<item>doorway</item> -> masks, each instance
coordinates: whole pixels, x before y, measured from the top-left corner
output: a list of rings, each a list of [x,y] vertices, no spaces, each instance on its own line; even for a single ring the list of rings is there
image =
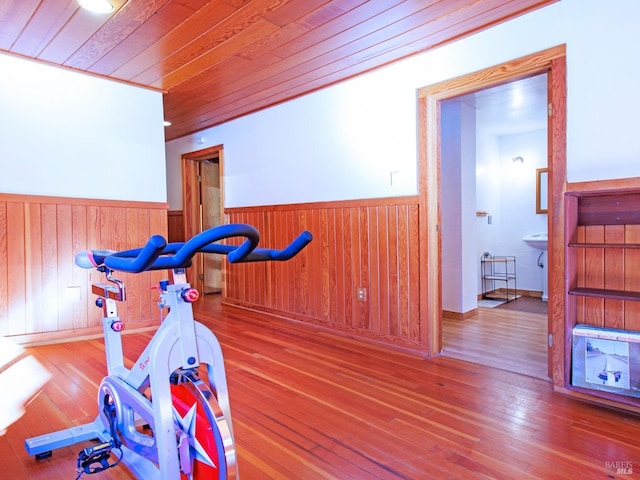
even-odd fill
[[[548,221],[550,270],[549,275],[550,306],[545,330],[550,334],[562,331],[562,315],[563,295],[562,278],[564,267],[561,234],[554,236],[554,229],[561,230],[562,220],[563,193],[566,188],[566,121],[565,46],[560,46],[462,77],[423,88],[418,93],[419,143],[419,170],[420,222],[423,227],[420,232],[421,256],[426,259],[419,275],[423,293],[421,297],[421,315],[428,332],[428,355],[436,355],[442,353],[442,219],[442,196],[440,147],[442,142],[440,124],[441,102],[477,91],[540,74],[547,74],[549,111],[554,113],[548,117],[549,215]],[[550,338],[547,359],[549,377],[562,370],[562,345]]]
[[[544,271],[539,266],[541,252],[523,243],[522,238],[532,233],[547,232],[547,215],[536,211],[536,171],[547,166],[547,116],[548,93],[546,72],[441,101],[440,106],[441,146],[441,204],[443,327],[443,355],[545,378],[547,368],[546,301],[542,300]],[[521,312],[537,311],[520,324],[522,314],[507,313],[502,309]],[[499,274],[487,281],[487,267]],[[511,272],[504,282],[500,274],[503,270]],[[499,332],[493,331],[496,324],[505,326]],[[463,341],[469,338],[476,338],[471,344]]]
[[[200,196],[200,232],[222,224],[220,202],[220,184],[219,161],[219,152],[215,157],[198,162],[199,172]],[[203,273],[203,279],[202,294],[222,293],[222,260],[220,255],[203,253],[202,255]]]
[[[189,238],[198,233],[223,223],[223,191],[222,187],[223,157],[223,150],[221,145],[183,155],[183,201],[185,238]],[[219,255],[200,253],[195,256],[191,267],[188,271],[189,282],[203,294],[221,293],[224,287],[223,276],[223,264]]]
[[[527,308],[529,302],[513,301],[515,286],[519,296],[543,298],[544,287],[541,250],[530,246],[521,239],[529,235],[547,232],[547,212],[536,208],[538,189],[538,171],[547,168],[548,147],[547,114],[548,97],[547,74],[543,73],[441,101],[441,184],[443,255],[443,311],[466,312],[478,306],[478,294],[488,292],[497,299],[480,302],[482,306],[508,307],[499,305],[502,291],[511,291],[512,310],[520,304]],[[513,281],[503,282],[494,280],[482,282],[479,273],[480,259],[486,257],[512,257]]]

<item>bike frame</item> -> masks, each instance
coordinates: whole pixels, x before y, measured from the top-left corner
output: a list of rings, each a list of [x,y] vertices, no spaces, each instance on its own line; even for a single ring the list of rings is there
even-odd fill
[[[98,395],[99,414],[92,423],[24,440],[27,453],[40,458],[50,455],[52,450],[85,441],[98,440],[104,443],[81,451],[77,464],[87,471],[99,459],[102,470],[116,465],[102,462],[112,450],[121,452],[120,460],[138,477],[145,480],[175,480],[182,476],[237,480],[238,476],[226,378],[221,347],[214,334],[202,324],[194,320],[191,302],[199,296],[186,281],[185,268],[191,265],[191,259],[198,252],[226,255],[230,263],[265,261],[287,261],[299,253],[312,239],[311,232],[304,231],[282,250],[258,248],[259,232],[253,227],[244,223],[217,226],[204,231],[187,241],[168,244],[161,235],[153,235],[143,247],[119,252],[107,250],[87,250],[76,255],[75,264],[83,268],[94,268],[106,274],[110,284],[95,284],[91,291],[99,297],[97,303],[103,310],[103,326],[108,374],[100,385]],[[124,366],[122,332],[123,324],[118,317],[117,302],[125,300],[125,285],[111,275],[113,270],[135,273],[151,270],[172,270],[174,282],[160,281],[160,308],[167,307],[170,311],[131,369]],[[197,375],[197,368],[206,364],[208,384],[204,383]],[[244,239],[239,245],[217,243],[222,240],[237,237]],[[143,425],[151,428],[152,436],[143,432]],[[149,388],[153,399],[146,397]]]
[[[206,364],[209,386],[216,397],[229,429],[228,433],[233,442],[231,416],[222,350],[216,337],[207,327],[193,319],[192,304],[181,299],[181,293],[190,287],[183,269],[173,269],[174,284],[165,284],[161,294],[161,305],[169,308],[169,312],[131,369],[125,368],[121,330],[111,328],[120,321],[117,311],[117,301],[124,300],[124,286],[117,279],[109,278],[116,285],[94,285],[92,290],[103,298],[103,326],[108,373],[99,388],[98,402],[102,407],[108,399],[116,408],[117,427],[122,436],[123,461],[139,478],[165,480],[180,478],[181,466],[175,440],[181,436],[176,430],[169,379],[173,372],[198,368],[202,364]],[[102,412],[92,423],[29,439],[25,443],[29,454],[36,455],[87,440],[107,441],[112,437],[107,416]],[[141,422],[149,426],[153,432],[153,437],[137,431]],[[153,395],[153,403],[142,394],[149,386]],[[238,478],[236,471],[226,473],[231,478]]]

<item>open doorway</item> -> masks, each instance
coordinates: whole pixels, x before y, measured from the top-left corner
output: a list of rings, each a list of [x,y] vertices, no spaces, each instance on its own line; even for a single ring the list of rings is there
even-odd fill
[[[441,135],[441,104],[447,100],[538,75],[546,75],[548,88],[548,131],[549,219],[548,224],[550,264],[550,307],[544,332],[548,334],[547,363],[548,378],[560,371],[562,345],[552,342],[551,334],[561,331],[561,312],[555,306],[560,304],[563,291],[561,281],[564,265],[561,257],[562,245],[554,239],[555,228],[561,233],[563,192],[566,187],[566,107],[565,50],[563,45],[525,57],[461,77],[423,88],[418,93],[419,135],[419,154],[421,221],[422,228],[420,233],[421,255],[426,259],[425,266],[421,271],[420,280],[424,293],[421,297],[421,314],[428,332],[428,354],[433,355],[443,352],[443,302],[442,293],[443,267],[442,248],[443,242],[441,229],[445,220],[443,200],[442,167],[440,147],[444,140]],[[473,267],[472,280],[477,294],[477,267]],[[503,325],[495,323],[492,327],[494,332],[502,332]],[[474,264],[480,262],[480,258],[473,258]]]
[[[547,166],[547,73],[540,73],[444,100],[440,104],[441,166],[443,355],[545,378],[547,370],[547,332],[546,301],[542,301],[544,280],[537,252],[521,240],[531,233],[547,233],[547,215],[536,212],[536,171]]]
[[[215,157],[198,162],[199,170],[200,198],[200,230],[203,231],[222,224],[220,201],[220,178],[219,151]],[[220,255],[202,253],[203,279],[202,294],[222,293],[222,259]]]
[[[222,169],[223,150],[221,145],[182,155],[183,165],[183,199],[185,238],[191,238],[196,234],[223,223],[222,214],[223,210]],[[195,256],[191,267],[188,271],[189,282],[203,294],[220,293],[224,290],[223,280],[222,263],[219,255],[202,253]]]
[[[466,312],[479,306],[531,311],[532,302],[524,302],[527,298],[539,300],[535,313],[546,313],[545,250],[532,247],[522,239],[534,235],[547,233],[548,213],[537,208],[539,171],[547,168],[548,146],[547,73],[542,73],[441,101],[441,159],[443,263],[443,311]],[[496,263],[481,271],[482,258],[514,259],[513,261]],[[511,274],[503,282],[499,275],[503,269]],[[493,271],[498,274],[498,279],[482,278]]]

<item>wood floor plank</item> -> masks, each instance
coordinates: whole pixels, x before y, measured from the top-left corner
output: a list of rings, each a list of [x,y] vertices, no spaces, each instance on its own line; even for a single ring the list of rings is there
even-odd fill
[[[511,371],[548,380],[548,346],[548,327],[546,315],[493,308],[478,308],[473,316],[463,320],[443,318],[442,328],[443,336],[443,355],[483,365]]]
[[[254,314],[221,305],[215,296],[206,296],[197,305],[197,317],[214,331],[223,345],[240,473],[243,480],[348,479],[368,480],[492,478],[496,479],[625,478],[610,469],[617,461],[640,465],[640,446],[637,441],[640,417],[590,404],[553,392],[549,382],[532,374],[540,346],[534,336],[544,339],[544,328],[538,325],[540,317],[494,311],[463,322],[471,329],[460,333],[458,346],[450,336],[445,342],[445,356],[430,359],[420,358],[333,334],[318,328]],[[95,390],[105,372],[104,349],[99,339],[65,344],[28,348],[53,373],[53,379],[28,407],[25,415],[0,438],[0,460],[4,477],[14,480],[39,478],[74,479],[76,457],[83,444],[59,450],[49,459],[35,461],[24,452],[24,438],[90,421],[96,413]],[[125,336],[125,355],[130,366],[152,333]],[[100,479],[133,479],[127,468],[120,466],[100,474]],[[493,356],[503,362],[500,369],[478,363],[484,349],[496,350]],[[505,370],[505,362],[515,362],[518,354],[529,370],[525,375]],[[492,342],[498,336],[509,337],[515,348],[497,347]],[[513,340],[515,330],[525,332],[525,339]],[[462,325],[444,326],[448,333]],[[461,358],[449,356],[457,348]]]

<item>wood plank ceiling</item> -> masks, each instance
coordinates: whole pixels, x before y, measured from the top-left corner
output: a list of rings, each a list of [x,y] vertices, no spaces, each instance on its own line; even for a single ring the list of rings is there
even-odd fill
[[[2,0],[0,7],[0,51],[163,91],[165,116],[173,124],[165,130],[168,141],[322,88],[413,54],[439,46],[556,1],[552,0],[188,0],[111,0],[115,10],[108,14],[95,14],[80,8],[75,0]]]

